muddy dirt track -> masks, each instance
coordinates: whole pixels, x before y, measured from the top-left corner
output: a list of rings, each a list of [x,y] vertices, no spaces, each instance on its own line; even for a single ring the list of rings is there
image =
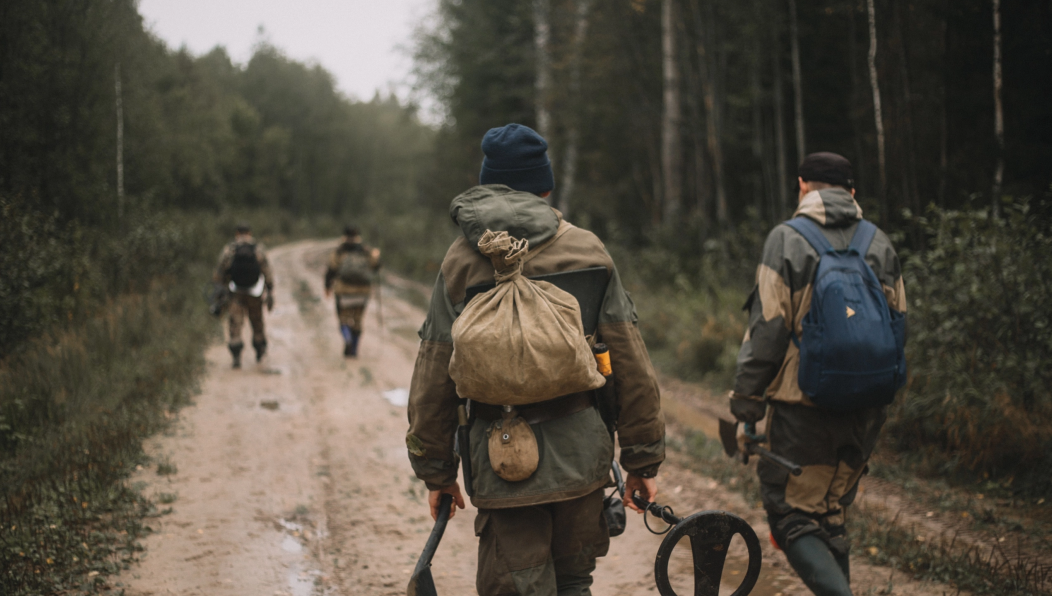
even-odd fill
[[[406,412],[404,404],[417,348],[416,330],[424,319],[423,310],[403,299],[406,281],[383,288],[383,332],[376,298],[370,304],[359,359],[344,359],[331,301],[322,297],[323,258],[334,243],[310,241],[277,247],[270,254],[277,282],[276,307],[267,319],[269,354],[258,366],[247,349],[244,369],[232,370],[224,344],[208,348],[208,371],[194,405],[183,410],[170,431],[149,441],[148,451],[155,461],[174,466],[176,473],[159,477],[156,464],[133,480],[147,483],[147,493],[173,510],[150,523],[156,532],[146,539],[141,564],[118,577],[131,595],[404,595],[409,576],[432,524],[426,507],[426,489],[413,475],[405,451]],[[788,569],[784,557],[769,546],[761,509],[714,480],[689,471],[681,455],[672,452],[659,477],[659,501],[673,506],[679,516],[705,509],[727,509],[745,517],[764,540],[764,567],[755,596],[810,594]],[[594,595],[656,594],[653,578],[654,556],[661,539],[645,531],[641,517],[630,512],[628,532],[612,541],[610,554],[598,562]],[[473,534],[474,511],[470,506],[452,520],[432,566],[441,596],[474,594],[476,539]],[[857,558],[852,562],[855,594],[884,594],[891,578],[895,594],[936,595],[956,592],[943,586],[909,581],[889,569],[865,566]],[[731,594],[745,571],[744,546],[735,542],[724,578],[724,594]],[[690,551],[682,547],[673,561],[681,594],[690,594]],[[665,412],[685,411],[671,402]]]

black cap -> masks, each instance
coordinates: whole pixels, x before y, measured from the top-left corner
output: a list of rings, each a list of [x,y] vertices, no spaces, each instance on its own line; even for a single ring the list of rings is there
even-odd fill
[[[351,237],[359,236],[359,230],[355,227],[351,225],[347,225],[344,227],[343,234],[344,236]]]
[[[798,169],[798,175],[804,182],[822,182],[834,185],[842,186],[849,189],[853,188],[854,183],[852,166],[850,161],[841,155],[829,152],[817,152],[806,156]]]
[[[236,226],[235,231],[240,234],[247,233],[251,231],[250,225],[246,222],[242,221],[237,223]]]

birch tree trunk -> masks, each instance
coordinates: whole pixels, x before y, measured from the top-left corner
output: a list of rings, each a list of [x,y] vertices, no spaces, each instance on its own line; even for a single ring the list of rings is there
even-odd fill
[[[865,104],[858,65],[859,60],[858,43],[857,8],[853,5],[850,10],[849,31],[849,71],[851,82],[851,96],[849,116],[852,127],[852,133],[857,164],[854,171],[856,188],[866,188],[867,177],[864,166],[864,158],[865,154],[863,142],[864,134],[864,127],[860,119],[860,107]]]
[[[792,67],[794,94],[795,123],[797,154],[797,161],[801,162],[806,154],[806,134],[803,110],[802,79],[799,46],[799,35],[797,21],[797,13],[796,0],[788,0],[789,6],[789,15],[791,46]]]
[[[937,199],[939,207],[945,207],[948,181],[948,115],[949,57],[948,14],[951,0],[944,0],[940,25],[940,32],[942,51],[942,76],[939,99],[940,103],[940,131],[939,182],[937,194]]]
[[[589,22],[589,12],[593,0],[575,0],[575,22],[570,71],[570,89],[572,114],[568,127],[561,188],[558,193],[557,207],[565,217],[569,216],[572,198],[574,193],[578,154],[579,130],[578,121],[581,114],[581,72],[583,47],[586,39]]]
[[[773,73],[773,91],[774,113],[776,157],[778,181],[777,188],[780,208],[784,210],[790,207],[788,188],[791,187],[787,169],[785,129],[784,120],[784,84],[777,21],[772,21],[771,32],[772,37],[771,50]]]
[[[712,164],[713,182],[715,187],[716,209],[716,221],[722,224],[727,220],[727,203],[724,176],[722,144],[720,103],[717,96],[717,86],[716,65],[710,63],[712,56],[708,49],[714,36],[713,22],[716,18],[710,1],[703,20],[697,0],[692,0],[692,9],[695,22],[696,51],[698,62],[698,77],[701,83],[705,112],[707,147]]]
[[[885,135],[883,122],[878,74],[876,65],[877,49],[877,39],[875,5],[875,0],[867,0],[870,42],[868,57],[868,62],[871,88],[873,96],[874,114],[877,137],[878,162],[880,181],[880,196],[884,219],[888,215],[887,194],[887,174],[885,144]]]
[[[1004,158],[1005,145],[1004,132],[1004,123],[1002,97],[1002,53],[1000,0],[993,0],[993,24],[994,30],[993,67],[994,113],[995,134],[997,145],[997,159],[992,192],[992,208],[994,217],[1000,217],[1000,203],[1005,163]]]
[[[682,191],[680,125],[681,118],[678,62],[676,55],[676,25],[674,0],[662,0],[662,32],[664,101],[662,135],[663,221],[667,224],[673,223],[680,210],[682,199]]]
[[[909,70],[909,53],[906,45],[907,33],[906,26],[903,20],[902,11],[906,8],[900,4],[895,3],[892,8],[894,16],[895,38],[900,56],[899,65],[899,71],[902,89],[903,106],[901,112],[901,117],[905,130],[905,137],[902,141],[905,145],[906,162],[903,168],[903,194],[905,199],[904,203],[916,213],[920,213],[921,207],[920,194],[917,186],[915,136],[913,121],[911,84]]]
[[[552,125],[549,107],[551,80],[550,32],[550,0],[533,0],[534,24],[534,37],[536,58],[535,105],[537,132],[549,142],[549,159],[554,163],[554,150],[552,146]],[[556,197],[549,196],[549,201],[555,201]]]
[[[118,220],[122,222],[124,213],[124,175],[123,152],[123,130],[124,126],[123,117],[123,107],[120,68],[120,64],[116,63],[114,68],[115,84],[116,137],[116,181],[118,205]]]
[[[763,136],[762,101],[761,103],[762,89],[760,75],[760,54],[761,50],[757,50],[750,61],[750,92],[752,107],[751,121],[752,127],[752,139],[751,146],[754,165],[752,178],[755,207],[759,216],[763,214],[767,203],[763,180],[762,170],[764,169],[763,148],[764,150]]]

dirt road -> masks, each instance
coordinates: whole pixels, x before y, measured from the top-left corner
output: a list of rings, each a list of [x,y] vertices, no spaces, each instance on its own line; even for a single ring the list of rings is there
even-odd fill
[[[231,370],[225,346],[217,344],[208,350],[208,372],[194,406],[184,409],[169,434],[152,439],[147,449],[166,476],[157,475],[158,466],[143,470],[136,479],[158,502],[170,502],[171,512],[151,523],[156,532],[147,539],[141,564],[119,578],[130,595],[401,595],[431,526],[424,485],[413,476],[403,444],[407,424],[404,404],[417,347],[416,333],[424,312],[385,288],[382,313],[385,331],[381,332],[378,303],[371,302],[359,359],[344,359],[331,302],[323,299],[321,274],[328,243],[311,241],[282,246],[270,252],[277,281],[276,307],[267,319],[270,353],[258,366],[249,357],[243,370]],[[598,562],[595,595],[655,594],[652,563],[661,538],[648,534],[638,516],[630,514],[628,532],[612,541],[610,554]],[[660,500],[673,506],[680,515],[705,509],[728,509],[745,517],[762,537],[768,536],[760,508],[715,481],[690,471],[675,452],[660,473]],[[471,506],[453,518],[433,564],[436,583],[442,596],[474,594],[476,543]],[[808,593],[786,567],[785,559],[764,540],[764,569],[755,596],[785,596]],[[893,572],[855,562],[853,577],[856,594],[884,594]],[[743,544],[734,544],[725,577],[725,594],[730,594],[744,573]],[[941,595],[946,587],[907,581],[894,573],[894,594]],[[673,563],[683,594],[689,594],[690,551],[679,549]]]

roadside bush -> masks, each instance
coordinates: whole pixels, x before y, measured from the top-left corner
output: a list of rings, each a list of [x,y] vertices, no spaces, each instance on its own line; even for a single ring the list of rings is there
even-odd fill
[[[164,426],[171,412],[186,403],[204,363],[202,349],[214,335],[215,325],[203,307],[195,287],[166,280],[147,292],[114,300],[97,316],[30,341],[0,369],[0,594],[59,594],[67,590],[94,591],[106,587],[106,576],[126,567],[139,549],[135,541],[146,529],[141,522],[152,506],[123,482],[136,464],[143,461],[142,439]],[[204,273],[199,266],[189,273]]]
[[[910,309],[908,353],[912,376],[907,390],[897,401],[890,421],[890,436],[902,451],[921,452],[934,467],[931,471],[954,474],[959,477],[992,476],[1014,482],[1015,489],[1039,492],[1052,488],[1047,471],[1052,468],[1052,389],[1052,239],[1027,200],[1008,207],[1004,217],[996,220],[985,211],[945,211],[934,209],[915,220],[928,236],[928,249],[907,259],[903,269]]]
[[[617,264],[626,288],[631,292],[640,318],[639,327],[655,365],[665,373],[689,380],[703,380],[722,390],[732,387],[738,350],[749,318],[741,309],[753,284],[754,271],[762,252],[762,245],[767,231],[759,218],[751,218],[738,227],[718,234],[706,235],[695,229],[665,230],[654,238],[650,246],[636,249],[625,248],[615,240],[606,243]]]

